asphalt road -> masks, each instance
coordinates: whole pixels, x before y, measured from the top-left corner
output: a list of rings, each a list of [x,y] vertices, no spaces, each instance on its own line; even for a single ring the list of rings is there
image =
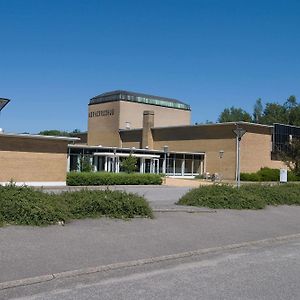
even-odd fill
[[[127,221],[104,218],[73,221],[65,226],[32,227],[20,226],[12,226],[0,228],[0,282],[7,281],[89,267],[158,256],[165,255],[199,249],[268,238],[285,235],[300,233],[300,207],[280,206],[282,207],[270,207],[264,210],[252,211],[219,210],[215,212],[186,213],[178,212],[155,213],[155,219],[147,219],[139,218]]]
[[[105,218],[73,221],[65,226],[31,227],[21,226],[11,226],[0,228],[0,285],[4,282],[43,275],[140,259],[146,259],[159,256],[244,242],[300,233],[300,206],[281,206],[279,207],[269,207],[263,210],[247,210],[241,211],[233,210],[199,211],[194,213],[178,212],[155,212],[155,219],[145,219],[139,218],[129,221],[117,220]],[[77,283],[75,278],[63,281],[62,286],[58,281],[21,288],[0,291],[0,300],[17,296],[42,292],[45,289],[53,292],[53,297],[70,283],[79,294],[71,299],[94,299],[88,293],[97,295],[96,291],[82,289],[78,289],[85,279],[81,277]],[[189,188],[157,187],[113,187],[137,193],[145,196],[154,208],[175,208],[174,204]],[[175,279],[174,290],[180,295],[179,287],[182,279],[176,277],[170,266],[156,265],[160,271],[170,270],[169,276],[170,284]],[[139,290],[140,278],[131,292],[128,287],[128,292],[132,293],[132,298],[124,291],[124,299],[143,299],[134,294],[134,290]],[[122,271],[112,275],[109,271],[105,276],[122,278],[124,284],[119,287],[121,291],[124,287],[126,274],[122,277]],[[134,270],[133,274],[139,273],[146,274],[145,280],[153,275],[152,271],[145,267],[145,270]],[[109,289],[104,289],[110,286],[105,284],[101,287],[104,299],[109,296]],[[185,275],[193,277],[193,268],[183,269]],[[195,274],[199,271],[197,261],[192,261],[188,263],[195,263]],[[117,291],[108,299],[118,299]],[[153,280],[159,282],[164,280],[154,275]],[[170,289],[170,299],[177,299]],[[295,244],[287,249],[296,249],[299,244]],[[255,297],[245,298],[241,297],[238,299],[262,299]],[[79,293],[87,291],[87,297]],[[209,299],[210,295],[204,295],[203,299]],[[145,298],[156,294],[151,292]],[[62,297],[68,297],[68,293],[64,293]],[[100,284],[98,276],[95,283]],[[272,261],[278,260],[275,255]],[[200,288],[203,282],[198,282]],[[233,262],[239,264],[238,259]],[[191,299],[195,296],[191,292]],[[294,266],[300,261],[296,260]],[[129,282],[133,287],[135,283]],[[290,263],[289,258],[285,262]],[[169,298],[167,293],[164,297]],[[281,278],[279,273],[279,283]]]
[[[246,248],[200,256],[188,260],[174,261],[120,271],[117,273],[111,272],[71,278],[67,280],[58,280],[48,283],[11,290],[2,293],[3,299],[43,300],[106,299],[139,299],[221,299],[225,300],[244,299],[268,299],[272,300],[283,299],[299,299],[300,291],[300,238],[257,246],[250,246]]]

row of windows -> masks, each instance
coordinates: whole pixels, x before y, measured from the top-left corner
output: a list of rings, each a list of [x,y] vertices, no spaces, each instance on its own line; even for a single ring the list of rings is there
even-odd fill
[[[190,106],[183,103],[179,103],[170,101],[143,97],[131,95],[123,94],[114,94],[116,95],[104,96],[101,98],[104,100],[99,102],[105,102],[119,100],[123,100],[141,103],[157,105],[162,106],[187,110],[190,110]],[[95,101],[97,104],[97,100],[99,100],[100,99],[96,99]]]
[[[293,138],[295,138],[299,139],[300,137],[300,128],[298,127],[287,125],[278,124],[274,124],[273,143],[273,152],[280,151],[278,152],[283,151],[283,152],[287,150],[289,144]]]

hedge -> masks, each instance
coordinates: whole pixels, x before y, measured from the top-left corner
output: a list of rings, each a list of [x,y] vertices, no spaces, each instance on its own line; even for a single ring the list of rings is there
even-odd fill
[[[117,173],[95,172],[71,172],[67,174],[67,185],[72,186],[87,186],[110,185],[158,185],[162,184],[162,176],[158,174],[147,174],[133,173],[129,174],[125,173]]]
[[[280,170],[278,169],[273,169],[265,167],[254,173],[241,173],[241,181],[279,181],[280,177]],[[288,171],[288,181],[299,181],[300,177],[290,171]]]
[[[268,185],[246,185],[242,186],[238,189],[232,186],[226,185],[202,186],[190,191],[182,197],[180,199],[176,204],[183,205],[203,207],[207,207],[215,209],[223,208],[230,209],[261,209],[268,205],[300,205],[300,189],[298,185],[288,184],[283,185],[272,186]]]
[[[60,221],[65,221],[89,217],[96,217],[105,216],[117,218],[132,218],[136,216],[149,217],[153,217],[152,211],[146,200],[142,197],[135,194],[118,191],[112,191],[108,190],[102,191],[93,191],[83,190],[75,192],[66,192],[59,194],[50,194],[35,190],[29,187],[5,186],[7,187],[0,186],[0,227],[5,224],[28,225],[41,225],[54,224]]]

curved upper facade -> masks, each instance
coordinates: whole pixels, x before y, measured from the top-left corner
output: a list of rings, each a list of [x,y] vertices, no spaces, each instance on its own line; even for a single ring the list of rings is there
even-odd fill
[[[94,97],[90,101],[89,105],[117,101],[126,101],[146,104],[159,106],[177,109],[186,110],[191,110],[189,105],[181,101],[175,99],[157,96],[140,93],[133,92],[121,90],[117,90],[115,91],[107,92]]]

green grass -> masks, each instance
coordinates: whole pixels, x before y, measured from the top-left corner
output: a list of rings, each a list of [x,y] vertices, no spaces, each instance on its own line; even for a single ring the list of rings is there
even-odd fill
[[[66,192],[59,194],[49,194],[35,190],[29,187],[18,187],[11,185],[9,186],[0,186],[0,227],[5,224],[26,225],[43,225],[54,224],[60,221],[66,222],[73,219],[77,219],[95,217],[106,216],[114,218],[132,218],[136,216],[147,217],[153,217],[152,210],[145,199],[135,194],[118,191],[93,191],[83,190],[75,192]]]
[[[183,205],[203,207],[207,207],[215,209],[260,209],[264,208],[268,205],[300,205],[300,189],[299,185],[288,184],[286,185],[279,185],[275,186],[265,185],[249,185],[241,186],[239,190],[235,187],[227,185],[223,185],[203,186],[190,191],[182,197],[180,199],[177,203],[179,205]]]
[[[158,185],[162,184],[162,174],[150,174],[130,173],[132,174],[124,173],[119,173],[97,172],[71,172],[67,174],[67,185],[72,186],[87,186],[110,185]]]

